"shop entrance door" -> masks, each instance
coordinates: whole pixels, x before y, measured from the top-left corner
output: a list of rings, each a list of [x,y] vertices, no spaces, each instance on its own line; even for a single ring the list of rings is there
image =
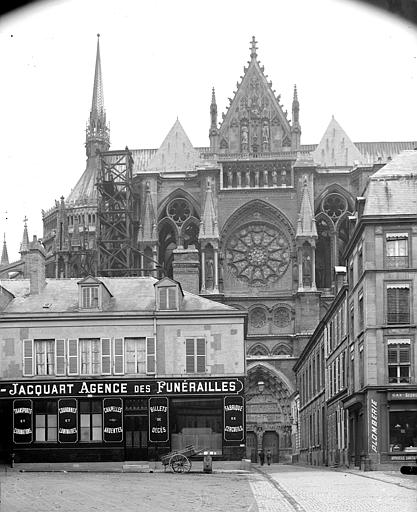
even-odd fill
[[[125,460],[132,460],[139,461],[148,459],[148,415],[129,415],[125,417]]]

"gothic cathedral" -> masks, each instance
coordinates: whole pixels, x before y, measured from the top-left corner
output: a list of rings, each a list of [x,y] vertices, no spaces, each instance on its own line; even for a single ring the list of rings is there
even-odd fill
[[[92,105],[86,133],[87,168],[67,198],[62,197],[51,209],[43,212],[43,243],[47,252],[47,277],[82,277],[88,275],[126,276],[137,275],[169,276],[179,281],[186,290],[248,312],[247,351],[247,444],[255,449],[263,443],[280,453],[280,460],[290,454],[291,400],[295,385],[292,368],[312,332],[334,297],[336,276],[335,267],[344,265],[342,255],[350,233],[350,218],[368,177],[403,149],[413,149],[415,142],[389,143],[353,143],[333,117],[319,144],[301,145],[300,105],[296,86],[294,90],[290,119],[258,59],[256,41],[253,37],[250,48],[250,58],[227,110],[219,123],[215,93],[212,89],[210,109],[209,147],[195,148],[177,119],[158,149],[136,149],[110,150],[110,137],[104,106],[99,41],[97,47]]]

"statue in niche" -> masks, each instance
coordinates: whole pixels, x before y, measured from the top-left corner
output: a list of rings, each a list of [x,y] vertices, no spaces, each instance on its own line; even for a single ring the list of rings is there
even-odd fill
[[[277,186],[278,184],[277,171],[274,169],[272,172],[272,182],[273,186]]]
[[[262,136],[263,142],[264,144],[269,142],[269,127],[267,122],[266,120],[263,124],[262,132]]]
[[[247,149],[248,143],[248,127],[245,125],[243,125],[241,129],[241,145],[242,149]]]
[[[206,266],[205,270],[206,274],[206,289],[213,289],[214,283],[214,265],[213,260],[212,258],[208,258],[206,262]]]
[[[302,259],[302,266],[303,286],[307,287],[312,285],[312,275],[311,256],[311,252],[310,247],[305,247],[303,248]]]

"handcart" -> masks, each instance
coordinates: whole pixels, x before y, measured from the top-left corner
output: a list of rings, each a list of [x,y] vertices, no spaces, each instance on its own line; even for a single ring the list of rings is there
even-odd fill
[[[172,470],[177,473],[182,473],[189,472],[191,468],[192,464],[190,458],[204,451],[204,449],[198,450],[197,451],[193,445],[187,445],[184,449],[178,450],[174,450],[166,454],[161,456],[161,462],[164,466],[164,470],[166,471],[167,466],[171,466]]]

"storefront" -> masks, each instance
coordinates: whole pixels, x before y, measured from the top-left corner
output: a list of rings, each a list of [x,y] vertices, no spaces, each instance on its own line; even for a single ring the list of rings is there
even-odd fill
[[[417,391],[390,391],[387,395],[387,406],[388,416],[387,420],[388,426],[387,451],[381,455],[381,462],[396,465],[400,465],[405,462],[414,461],[417,459]]]
[[[231,460],[242,458],[245,452],[245,411],[243,378],[183,379],[65,380],[1,382],[0,391],[0,413],[3,419],[0,435],[6,440],[5,448],[9,455],[14,454],[15,462],[142,460],[157,460],[161,454],[193,444],[197,449],[211,450],[215,457]]]

